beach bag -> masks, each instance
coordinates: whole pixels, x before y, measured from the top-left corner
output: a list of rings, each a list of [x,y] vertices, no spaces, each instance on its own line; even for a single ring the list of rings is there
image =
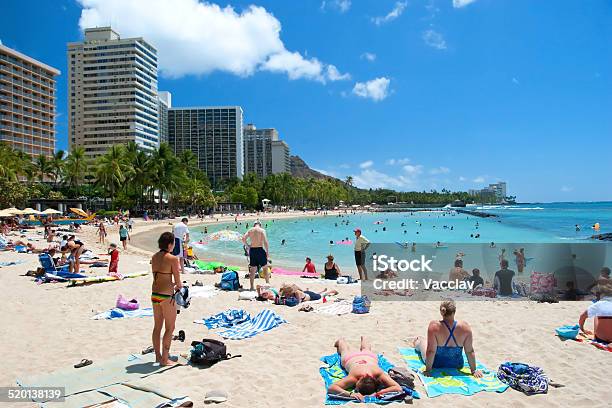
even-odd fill
[[[123,297],[123,295],[119,294],[116,303],[116,307],[123,310],[136,310],[139,308],[139,304],[137,300],[135,299],[128,300]]]
[[[517,363],[505,362],[499,366],[497,376],[499,380],[514,389],[522,392],[527,395],[544,394],[548,392],[549,379],[541,368],[521,363]]]
[[[209,366],[223,360],[227,360],[231,358],[241,357],[241,355],[231,356],[231,354],[227,353],[226,346],[223,342],[212,339],[204,339],[201,341],[193,341],[191,344],[192,347],[190,353],[190,364]]]
[[[554,294],[554,290],[556,284],[554,275],[551,273],[534,272],[531,274],[530,291],[531,294]]]
[[[221,279],[219,285],[220,289],[228,291],[235,291],[240,288],[239,279],[238,273],[234,271],[227,271],[222,274]]]
[[[359,314],[364,314],[368,313],[370,309],[371,303],[367,296],[363,295],[364,296],[357,296],[353,299],[352,312],[352,313]]]
[[[579,325],[566,325],[555,329],[558,336],[565,339],[570,339],[575,340],[579,333]]]
[[[283,305],[291,307],[298,306],[299,302],[297,298],[292,296],[286,297],[281,297],[277,296],[273,302],[277,305]]]
[[[409,388],[414,390],[414,382],[415,376],[407,368],[403,367],[392,367],[388,372],[389,376],[401,386]]]

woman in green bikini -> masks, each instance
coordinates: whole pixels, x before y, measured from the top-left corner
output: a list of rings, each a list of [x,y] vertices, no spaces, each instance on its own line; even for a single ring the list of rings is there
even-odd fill
[[[176,364],[169,359],[170,348],[177,314],[173,296],[175,292],[181,289],[182,285],[180,277],[180,271],[179,258],[172,255],[175,240],[174,235],[170,232],[164,232],[158,239],[159,252],[153,255],[151,262],[153,274],[153,279],[151,300],[153,305],[154,325],[152,336],[152,341],[156,356],[156,361],[165,366]],[[162,329],[165,325],[165,329],[161,344],[164,349],[160,350],[160,337]]]

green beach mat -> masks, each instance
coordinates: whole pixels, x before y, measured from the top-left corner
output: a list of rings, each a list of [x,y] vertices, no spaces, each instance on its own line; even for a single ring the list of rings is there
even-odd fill
[[[126,356],[120,356],[100,362],[94,361],[91,365],[76,369],[74,367],[64,368],[48,374],[35,375],[17,380],[17,384],[22,387],[54,387],[61,386],[65,387],[65,394],[67,403],[74,396],[75,406],[79,406],[80,395],[89,391],[95,391],[111,385],[130,382],[142,379],[152,375],[160,373],[178,366],[163,367],[155,364],[155,354],[141,355],[132,355]],[[107,396],[100,394],[98,398],[100,403],[108,400]],[[182,359],[179,364],[186,364],[186,360]],[[42,400],[34,402],[47,402]]]
[[[464,360],[464,368],[460,369],[432,369],[432,376],[425,376],[423,373],[425,366],[418,353],[414,348],[397,348],[402,358],[406,363],[409,369],[413,370],[418,375],[426,390],[428,397],[432,398],[444,394],[457,394],[469,396],[482,391],[502,393],[509,387],[497,378],[495,371],[489,371],[484,365],[477,361],[477,369],[481,370],[483,374],[483,378],[476,378],[471,375],[465,353],[463,354]]]
[[[238,271],[240,267],[232,266],[227,266],[223,263],[221,262],[210,261],[196,260],[192,262],[197,266],[198,269],[203,270],[213,270],[219,267],[225,267],[228,269],[226,270],[234,271]]]

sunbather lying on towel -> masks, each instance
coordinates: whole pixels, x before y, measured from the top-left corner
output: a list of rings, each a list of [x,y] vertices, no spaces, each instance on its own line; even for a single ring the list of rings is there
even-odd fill
[[[362,335],[359,350],[352,350],[344,338],[338,339],[334,345],[341,357],[341,363],[343,368],[347,371],[348,375],[344,378],[331,385],[328,389],[329,394],[346,396],[355,398],[363,401],[365,396],[376,394],[378,396],[390,392],[402,392],[402,387],[378,366],[378,356],[371,351],[371,346]],[[347,390],[355,388],[353,392]]]
[[[432,368],[460,368],[464,367],[463,351],[465,351],[471,371],[472,375],[478,378],[482,377],[482,372],[476,369],[476,363],[475,352],[472,343],[472,332],[471,328],[467,322],[455,320],[455,316],[456,306],[454,300],[445,300],[440,304],[441,321],[431,321],[429,325],[426,340],[419,336],[414,340],[414,346],[426,366],[425,375],[430,375]]]
[[[300,302],[319,300],[323,297],[339,294],[336,290],[327,290],[327,288],[319,292],[314,292],[307,289],[303,290],[294,284],[283,284],[279,290],[272,287],[268,287],[259,285],[256,287],[259,298],[267,300],[274,300],[278,297],[295,297]]]

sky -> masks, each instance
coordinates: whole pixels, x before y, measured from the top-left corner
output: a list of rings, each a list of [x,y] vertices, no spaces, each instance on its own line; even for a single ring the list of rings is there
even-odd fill
[[[313,168],[342,179],[350,175],[358,187],[385,187],[403,191],[440,189],[465,190],[500,181],[508,182],[508,193],[525,202],[612,200],[612,0],[575,1],[497,0],[240,0],[199,2],[195,0],[3,0],[0,30],[1,43],[66,72],[66,43],[82,40],[84,27],[112,25],[123,37],[143,37],[159,49],[159,89],[172,92],[172,106],[241,105],[244,111],[244,122],[277,129],[290,148]],[[58,79],[58,148],[67,149],[67,85],[64,73]]]

